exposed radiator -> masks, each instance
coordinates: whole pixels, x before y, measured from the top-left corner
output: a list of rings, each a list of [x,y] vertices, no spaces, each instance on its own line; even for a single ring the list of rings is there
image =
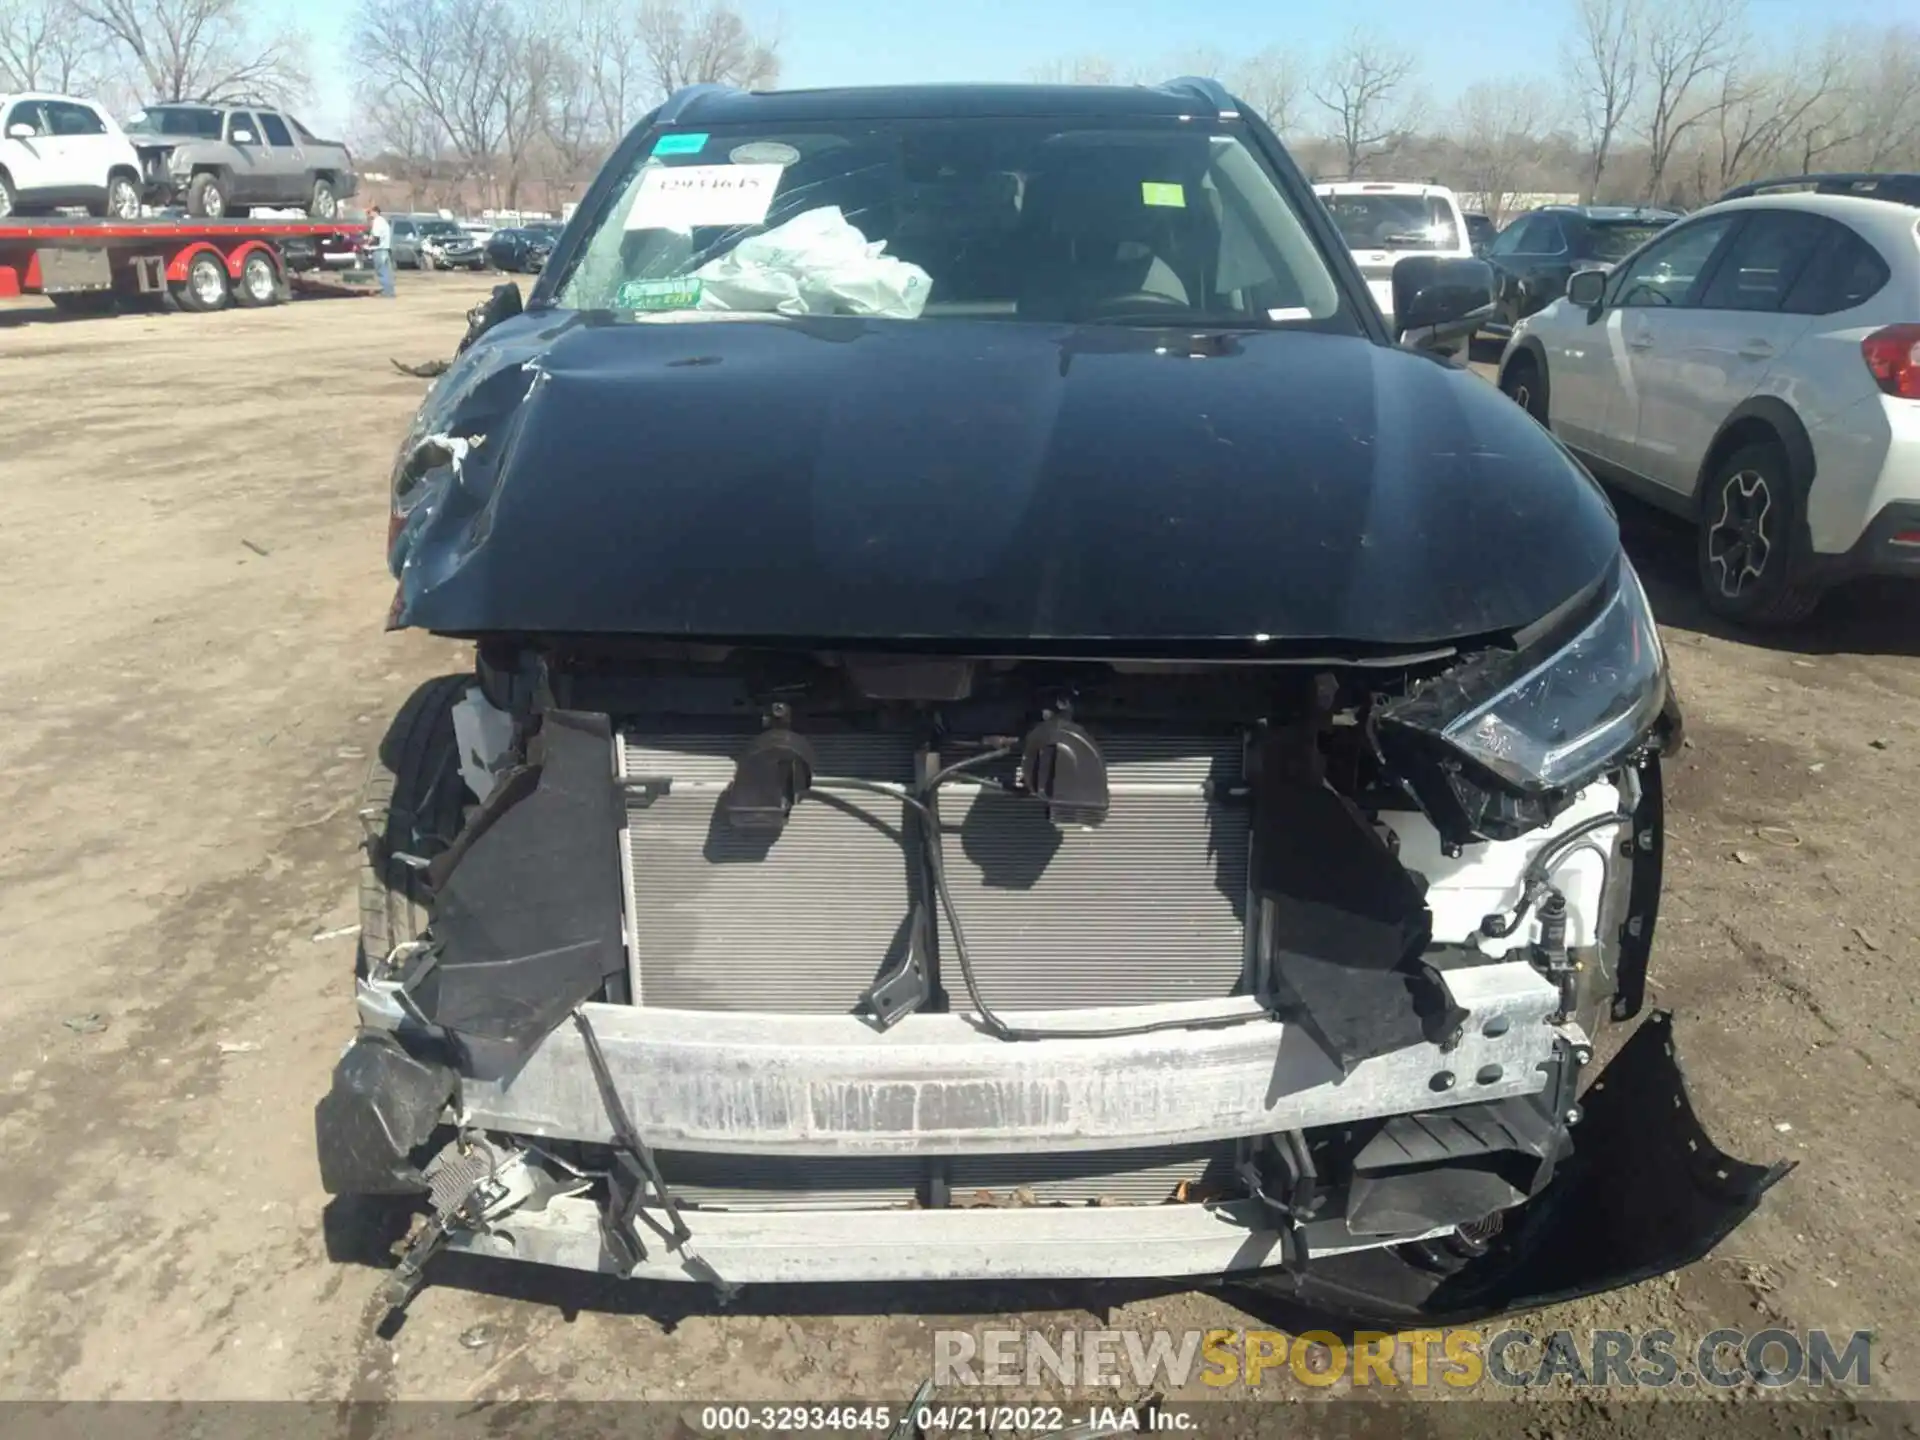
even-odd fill
[[[1232,1143],[1158,1147],[1140,1150],[994,1156],[767,1159],[763,1157],[665,1152],[657,1158],[677,1200],[693,1206],[720,1209],[882,1209],[947,1204],[955,1206],[1008,1205],[1162,1204],[1174,1199],[1183,1182],[1204,1192],[1234,1190]]]
[[[1209,999],[1233,994],[1246,968],[1250,830],[1248,809],[1209,802],[1208,781],[1237,781],[1242,771],[1239,745],[1230,739],[1130,738],[1101,735],[1113,805],[1104,823],[1090,830],[1055,828],[1037,801],[958,785],[940,791],[945,867],[983,998],[996,1012]],[[950,930],[941,916],[940,947],[948,990],[961,993]]]
[[[1234,994],[1246,969],[1249,832],[1246,810],[1211,802],[1207,783],[1241,775],[1239,744],[1232,737],[1102,736],[1112,791],[1111,814],[1093,831],[1056,830],[1038,803],[955,783],[940,791],[945,864],[985,1000],[997,1010],[1154,1003]],[[907,808],[880,795],[817,790],[771,838],[732,831],[716,812],[747,734],[628,734],[622,737],[621,767],[629,789],[627,861],[631,881],[630,928],[638,1002],[662,1008],[845,1014],[906,944],[909,902],[919,883],[918,847],[902,844]],[[905,735],[810,733],[821,774],[909,786],[914,778],[914,741]],[[951,936],[942,918],[935,938],[948,992],[961,993]]]

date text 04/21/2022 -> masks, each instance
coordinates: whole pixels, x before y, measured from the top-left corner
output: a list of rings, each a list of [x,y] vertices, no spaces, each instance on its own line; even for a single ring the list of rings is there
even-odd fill
[[[1059,1405],[921,1404],[911,1409],[912,1430],[921,1435],[1003,1433],[1010,1430],[1021,1433],[1101,1436],[1128,1433],[1176,1433],[1192,1428],[1192,1417],[1178,1411],[1122,1405],[1096,1405],[1073,1411]],[[787,1433],[815,1432],[889,1434],[895,1429],[896,1412],[888,1405],[715,1405],[702,1409],[699,1428],[708,1434]]]

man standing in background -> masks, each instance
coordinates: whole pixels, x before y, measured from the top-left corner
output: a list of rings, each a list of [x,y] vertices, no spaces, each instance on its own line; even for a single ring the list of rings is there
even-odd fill
[[[391,250],[392,226],[377,204],[368,208],[369,226],[368,249],[379,284],[381,294],[387,298],[395,298],[395,286]]]

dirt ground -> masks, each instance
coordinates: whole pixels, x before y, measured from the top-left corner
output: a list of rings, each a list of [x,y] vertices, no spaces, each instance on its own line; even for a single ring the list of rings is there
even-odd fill
[[[63,321],[35,302],[0,308],[0,466],[6,506],[0,548],[0,1156],[0,1395],[19,1398],[907,1397],[929,1370],[934,1329],[961,1326],[1261,1326],[1266,1318],[1212,1294],[983,1289],[746,1295],[722,1312],[704,1291],[611,1286],[519,1267],[444,1267],[391,1341],[369,1332],[377,1250],[363,1217],[325,1212],[312,1152],[311,1109],[350,1030],[356,786],[391,712],[421,678],[465,665],[459,647],[415,634],[385,635],[384,486],[395,443],[426,385],[389,365],[449,354],[483,279],[403,276],[400,300],[325,300],[254,312]],[[1674,1010],[1697,1101],[1719,1142],[1744,1158],[1801,1162],[1722,1251],[1678,1277],[1536,1317],[1531,1326],[1873,1329],[1875,1391],[1920,1398],[1920,1368],[1910,1349],[1920,1284],[1920,1105],[1907,1065],[1920,1032],[1920,870],[1913,862],[1920,794],[1920,602],[1897,588],[1844,595],[1808,632],[1759,644],[1707,622],[1689,594],[1689,539],[1662,522],[1629,514],[1630,537],[1666,626],[1691,738],[1671,772],[1670,876],[1653,971],[1653,1003]],[[1262,1393],[1298,1391],[1277,1371]]]

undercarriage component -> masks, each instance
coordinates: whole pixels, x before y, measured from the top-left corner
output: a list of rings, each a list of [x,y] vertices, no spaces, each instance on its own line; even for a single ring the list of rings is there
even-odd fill
[[[381,1292],[389,1312],[403,1311],[424,1284],[426,1267],[433,1257],[466,1235],[486,1233],[492,1223],[519,1212],[537,1213],[557,1197],[572,1195],[587,1187],[585,1178],[573,1176],[561,1181],[531,1162],[526,1150],[500,1146],[481,1134],[464,1133],[434,1156],[425,1169],[430,1210],[408,1242]]]
[[[1534,1097],[1390,1117],[1354,1159],[1348,1193],[1347,1224],[1356,1234],[1395,1235],[1438,1227],[1467,1225],[1532,1198],[1549,1179],[1566,1136],[1564,1118],[1546,1113]]]
[[[647,1249],[636,1228],[635,1218],[650,1191],[669,1222],[671,1242],[682,1248],[691,1235],[651,1149],[635,1127],[615,1085],[589,1018],[583,1008],[573,1016],[613,1132],[615,1168],[607,1176],[608,1197],[604,1221],[608,1243],[628,1274],[647,1256]]]
[[[1706,1255],[1753,1212],[1766,1192],[1793,1168],[1789,1162],[1766,1166],[1740,1162],[1714,1145],[1691,1107],[1672,1037],[1672,1015],[1655,1011],[1586,1091],[1571,1154],[1537,1198],[1508,1217],[1483,1254],[1449,1273],[1408,1262],[1395,1251],[1382,1249],[1329,1258],[1302,1277],[1264,1276],[1255,1284],[1356,1323],[1401,1326],[1411,1323],[1463,1323],[1609,1291],[1678,1269]]]

